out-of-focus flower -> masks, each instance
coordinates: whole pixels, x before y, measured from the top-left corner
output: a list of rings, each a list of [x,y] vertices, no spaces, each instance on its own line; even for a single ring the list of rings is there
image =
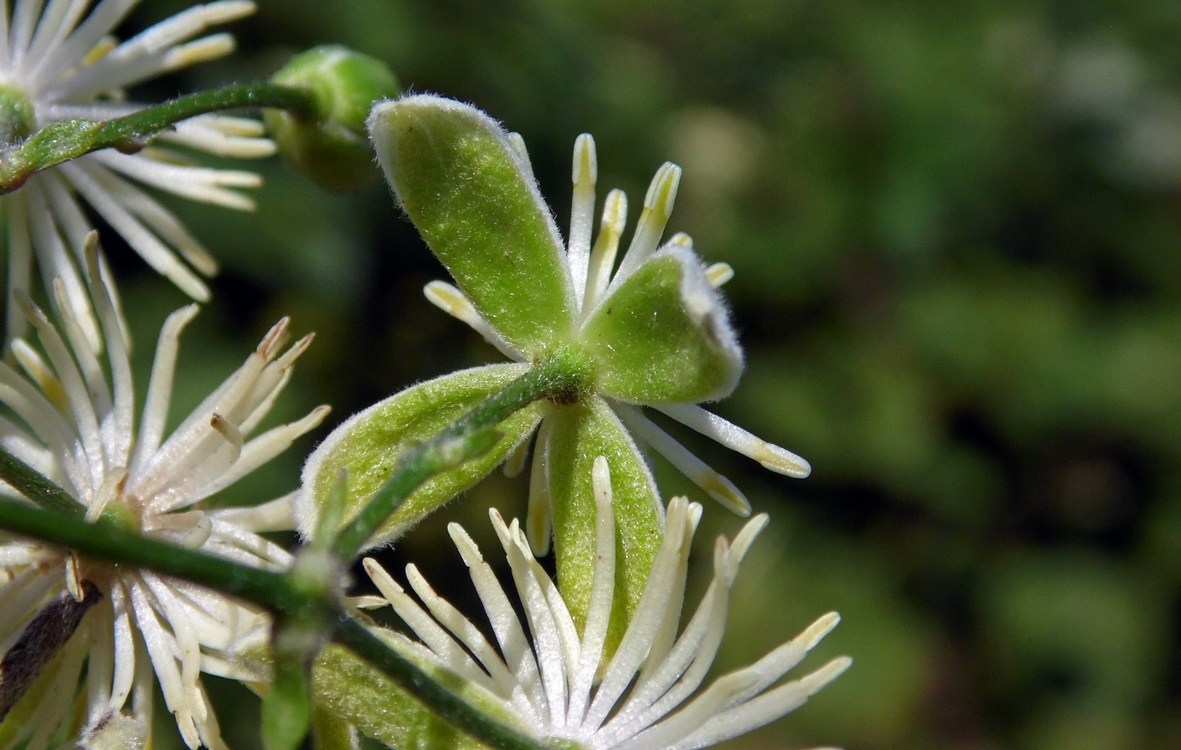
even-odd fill
[[[305,417],[249,438],[287,383],[296,360],[312,340],[309,335],[284,350],[289,337],[287,319],[275,325],[241,367],[197,406],[170,434],[165,431],[181,331],[197,312],[195,304],[176,311],[163,324],[140,423],[135,424],[133,381],[121,316],[114,303],[112,286],[95,251],[87,251],[89,289],[107,352],[106,368],[86,340],[62,280],[54,285],[57,325],[22,294],[20,303],[40,342],[40,351],[20,338],[10,348],[19,370],[0,362],[0,445],[59,485],[84,508],[88,520],[102,518],[150,537],[258,567],[282,569],[291,556],[259,532],[292,527],[290,495],[253,507],[206,509],[201,502],[274,457],[323,419],[328,407],[318,407]],[[187,746],[224,747],[199,675],[204,672],[241,680],[263,678],[234,658],[242,642],[266,635],[266,614],[205,588],[145,570],[94,563],[40,544],[16,540],[0,545],[0,651],[37,636],[26,624],[53,599],[103,597],[86,613],[59,657],[5,722],[18,722],[5,747],[45,747],[64,724],[75,721],[75,695],[84,666],[85,713],[77,742],[96,747],[148,736],[155,677]]]
[[[455,523],[448,530],[461,555],[493,629],[496,647],[475,625],[436,593],[414,565],[407,566],[406,577],[420,605],[371,558],[364,565],[381,593],[420,641],[398,640],[426,663],[451,671],[484,692],[475,705],[491,700],[539,740],[564,739],[586,748],[700,748],[726,740],[783,717],[843,672],[852,662],[843,656],[798,679],[779,683],[840,620],[834,612],[823,616],[798,636],[751,665],[725,675],[701,689],[723,637],[729,597],[743,556],[768,519],[764,514],[749,521],[731,543],[719,536],[714,549],[714,576],[694,615],[678,635],[691,543],[702,508],[679,497],[670,501],[664,535],[638,606],[617,649],[609,657],[605,648],[615,581],[616,536],[608,463],[600,456],[593,465],[598,566],[595,570],[591,605],[584,625],[579,629],[556,586],[534,557],[517,520],[507,525],[494,509],[491,518],[506,555],[526,622],[523,627],[512,602],[472,539]]]
[[[98,327],[87,305],[81,270],[84,239],[92,224],[86,206],[104,220],[151,266],[196,300],[207,300],[209,292],[200,276],[215,273],[215,260],[149,189],[241,210],[253,209],[253,201],[232,188],[258,186],[261,178],[250,172],[202,167],[169,145],[221,156],[252,158],[273,154],[274,146],[256,120],[208,114],[187,120],[160,134],[139,153],[124,153],[111,149],[95,152],[32,176],[19,190],[0,198],[9,271],[8,336],[18,335],[24,326],[12,290],[28,289],[35,262],[47,286],[59,277],[89,339],[97,345]],[[234,49],[233,37],[223,33],[200,36],[209,28],[253,13],[256,4],[247,0],[225,0],[194,6],[120,43],[111,34],[141,0],[103,0],[88,10],[89,2],[17,0],[9,13],[7,3],[0,16],[0,147],[16,143],[47,124],[70,119],[103,120],[132,113],[143,106],[126,100],[123,89],[179,69],[226,55]]]

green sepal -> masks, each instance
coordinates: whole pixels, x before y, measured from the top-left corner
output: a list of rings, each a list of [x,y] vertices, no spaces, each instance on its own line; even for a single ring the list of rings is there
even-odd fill
[[[390,478],[397,462],[407,448],[435,436],[467,412],[526,372],[528,365],[500,364],[460,371],[411,387],[354,415],[333,431],[308,458],[303,470],[303,487],[296,504],[299,532],[310,537],[319,527],[320,508],[338,492],[341,473],[346,475],[344,523],[357,515],[372,495]],[[369,543],[370,548],[393,540],[445,503],[478,482],[504,460],[510,451],[531,433],[541,416],[539,403],[522,408],[496,427],[503,436],[484,454],[428,480],[406,499]]]
[[[486,747],[444,720],[371,665],[343,647],[330,645],[320,653],[313,670],[313,692],[316,704],[320,709],[350,723],[362,733],[391,747],[424,750],[478,750]],[[397,636],[388,633],[386,644],[414,662],[436,680],[477,708],[507,724],[515,724],[515,717],[504,711],[499,702],[477,686],[419,657]]]
[[[597,456],[606,457],[610,471],[616,532],[616,583],[606,644],[607,653],[612,653],[622,637],[640,599],[663,535],[663,512],[655,482],[637,446],[609,406],[601,398],[593,397],[582,403],[552,407],[543,427],[545,471],[550,489],[553,517],[554,545],[559,589],[580,631],[584,627],[591,598],[593,574],[597,564],[596,543],[596,512],[591,469]]]
[[[430,247],[483,317],[508,343],[532,359],[553,345],[567,340],[573,325],[573,291],[561,238],[522,153],[518,153],[505,131],[485,113],[468,105],[435,96],[418,95],[376,105],[368,123],[379,161],[400,203]]]
[[[271,683],[262,701],[261,720],[262,743],[265,750],[295,750],[300,747],[310,727],[312,710],[308,668],[300,659],[285,654],[277,656],[273,667]]]
[[[312,726],[312,746],[314,750],[356,750],[359,746],[357,739],[357,733],[351,724],[346,720],[317,706],[313,709]]]
[[[742,352],[728,318],[728,312],[718,292],[709,284],[698,257],[687,247],[665,248],[647,261],[596,307],[584,325],[580,337],[587,351],[600,362],[598,386],[600,393],[631,403],[696,403],[724,397],[734,390],[743,368]]]
[[[311,93],[315,104],[315,117],[308,117],[278,109],[264,109],[264,120],[284,159],[297,169],[329,189],[341,191],[359,187],[377,177],[365,127],[366,119],[375,101],[399,95],[401,89],[392,72],[381,61],[340,46],[319,46],[298,54],[271,77],[272,82],[303,89]]]

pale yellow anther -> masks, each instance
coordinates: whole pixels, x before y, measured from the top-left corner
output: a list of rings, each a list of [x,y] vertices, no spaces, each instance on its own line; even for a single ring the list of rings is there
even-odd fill
[[[810,650],[816,645],[839,624],[841,618],[839,614],[835,612],[829,612],[814,622],[802,633],[795,639],[803,645],[806,650]]]
[[[177,47],[169,51],[165,57],[162,66],[166,70],[174,70],[224,57],[232,53],[236,47],[233,37],[228,34],[215,34]]]
[[[617,189],[610,191],[605,200],[599,232],[591,252],[586,289],[587,289],[583,310],[588,311],[592,309],[609,285],[611,271],[618,251],[620,239],[626,223],[627,202],[625,193]]]
[[[693,248],[693,241],[691,236],[684,232],[677,232],[668,240],[667,244],[671,246],[678,247]]]
[[[447,283],[439,281],[433,281],[424,286],[424,294],[431,303],[456,318],[462,320],[466,320],[471,316],[476,315],[475,309],[466,297],[455,287]]]
[[[218,115],[217,117],[206,121],[216,131],[228,136],[257,137],[265,134],[266,130],[261,121],[252,120],[247,118]]]
[[[811,466],[806,460],[778,446],[763,441],[754,446],[748,455],[769,470],[785,475],[797,478],[806,478],[811,472]]]
[[[597,161],[595,144],[592,136],[586,132],[577,137],[575,144],[573,162],[572,177],[574,186],[594,186],[597,182]]]
[[[45,364],[32,348],[24,340],[16,339],[11,343],[11,352],[18,363],[31,380],[35,381],[42,392],[54,407],[63,412],[68,412],[68,401],[64,385]]]
[[[707,281],[712,287],[716,288],[720,287],[733,278],[734,274],[733,268],[728,263],[715,263],[707,268],[705,273]]]
[[[284,317],[277,322],[268,332],[256,348],[256,353],[268,361],[273,357],[274,353],[284,345],[289,338],[289,334],[288,330],[290,322],[289,317]]]
[[[533,180],[533,175],[532,166],[524,139],[518,132],[510,132],[508,135],[509,142],[518,158],[518,164],[528,179]]]
[[[523,471],[530,453],[530,440],[525,440],[514,448],[509,454],[503,465],[503,472],[506,477],[514,477],[518,475]]]
[[[808,697],[815,695],[818,691],[830,683],[846,671],[852,664],[852,658],[845,656],[834,659],[820,668],[800,679],[800,684],[805,690]]]
[[[203,21],[208,25],[215,25],[227,23],[253,14],[258,6],[251,0],[224,0],[221,2],[209,3],[202,8],[203,14]]]
[[[66,556],[65,565],[65,575],[67,590],[76,603],[84,600],[85,594],[83,587],[79,561],[73,553]]]
[[[310,332],[301,338],[279,357],[276,361],[277,366],[283,369],[290,368],[299,357],[308,349],[315,338],[315,332]]]
[[[740,490],[724,476],[715,472],[700,478],[700,485],[710,496],[732,512],[742,517],[750,516],[751,510],[750,503]]]
[[[103,38],[82,58],[82,65],[89,65],[96,62],[118,46],[118,40],[112,36],[108,36]]]
[[[646,196],[644,205],[645,211],[650,211],[662,224],[667,221],[672,212],[676,197],[682,172],[680,167],[670,162],[666,162],[659,169],[653,179]]]

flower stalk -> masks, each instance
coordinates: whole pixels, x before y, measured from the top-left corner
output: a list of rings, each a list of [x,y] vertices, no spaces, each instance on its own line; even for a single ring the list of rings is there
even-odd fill
[[[78,518],[84,516],[85,508],[78,501],[52,482],[0,446],[0,479],[15,487],[28,499],[43,509]]]
[[[371,498],[357,515],[337,535],[333,548],[340,559],[351,559],[364,548],[403,501],[426,480],[453,466],[489,450],[499,437],[494,428],[520,409],[543,399],[567,404],[577,401],[591,389],[593,366],[586,355],[573,348],[564,348],[545,356],[523,375],[485,400],[436,436],[420,444],[405,454],[391,479]]]
[[[334,596],[313,593],[296,574],[268,571],[150,539],[101,522],[93,523],[38,508],[16,500],[0,499],[0,526],[10,532],[74,550],[85,557],[108,562],[141,567],[217,589],[270,610],[273,614],[317,619],[328,638],[351,649],[445,719],[487,745],[504,750],[538,750],[543,746],[521,733],[475,709],[436,682],[428,673],[387,647],[347,613]]]
[[[202,114],[251,107],[282,109],[298,118],[313,117],[316,110],[312,94],[304,89],[267,82],[257,82],[230,86],[186,95],[124,116],[101,121],[81,120],[66,120],[50,123],[21,142],[0,150],[0,195],[20,188],[28,178],[38,172],[97,150],[113,148],[125,153],[133,153],[143,148],[152,136],[180,122]]]

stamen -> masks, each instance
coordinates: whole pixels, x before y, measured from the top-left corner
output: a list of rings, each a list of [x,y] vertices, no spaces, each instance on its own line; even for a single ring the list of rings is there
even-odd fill
[[[707,281],[715,288],[719,288],[733,278],[734,274],[733,268],[727,263],[722,262],[710,265],[705,272]]]
[[[597,164],[594,140],[589,134],[583,133],[575,141],[573,159],[573,191],[570,234],[568,246],[568,261],[571,271],[577,307],[581,311],[586,295],[591,246],[591,235],[595,202],[595,187],[597,180]]]
[[[535,181],[531,160],[528,153],[526,144],[520,133],[514,132],[510,132],[508,135],[509,142],[517,159],[519,167],[528,181]]]
[[[272,156],[278,148],[272,140],[259,137],[257,133],[242,134],[237,126],[225,127],[222,123],[227,120],[234,121],[238,119],[212,115],[193,118],[177,124],[174,130],[164,132],[158,135],[157,140],[181,144],[217,156],[228,158],[255,159]]]
[[[164,57],[159,65],[162,72],[173,71],[192,65],[210,61],[230,54],[236,49],[236,44],[232,35],[224,33],[209,36],[172,48]]]
[[[622,233],[626,223],[627,204],[626,195],[619,189],[611,191],[606,198],[598,235],[590,255],[586,285],[586,294],[582,308],[582,316],[584,320],[602,298],[608,288]]]
[[[615,530],[612,487],[608,462],[604,456],[595,459],[592,469],[592,480],[596,509],[596,563],[592,576],[592,588],[578,661],[572,682],[567,718],[567,725],[577,726],[582,724],[589,701],[589,695],[601,661],[612,609],[615,581]]]
[[[530,455],[530,450],[533,440],[526,438],[514,447],[510,452],[503,465],[503,472],[505,476],[510,478],[518,476],[523,470]]]
[[[613,408],[631,432],[671,463],[674,467],[726,508],[743,517],[751,515],[751,506],[746,497],[730,480],[707,465],[646,417],[636,408],[614,402]]]
[[[68,410],[68,401],[66,397],[64,386],[36,351],[26,342],[22,339],[16,339],[11,342],[10,349],[17,362],[28,377],[34,382],[53,406],[64,413]]]
[[[656,173],[646,195],[643,209],[632,242],[624,256],[619,270],[612,281],[612,286],[616,286],[638,269],[656,250],[674,205],[682,171],[680,167],[667,161]]]
[[[85,520],[92,523],[97,521],[109,503],[122,495],[127,480],[128,472],[125,467],[111,467],[89,502],[85,516]]]
[[[552,532],[552,503],[548,465],[548,445],[552,431],[548,420],[543,420],[535,438],[534,458],[531,467],[526,522],[526,531],[530,546],[536,556],[543,556],[549,553]]]
[[[228,443],[236,449],[235,453],[240,453],[241,449],[244,444],[244,438],[237,426],[227,420],[220,415],[215,413],[210,420],[210,426],[221,435],[225,438]]]
[[[70,595],[75,602],[80,603],[85,599],[86,593],[83,588],[83,584],[77,556],[71,553],[66,556],[65,565],[65,576],[67,589]]]
[[[685,404],[660,404],[653,407],[681,423],[735,451],[754,459],[771,471],[796,478],[806,478],[811,472],[810,464],[803,458],[781,447],[762,440],[751,433],[695,405]]]
[[[525,361],[524,355],[506,341],[488,324],[463,293],[456,287],[448,283],[436,280],[429,283],[424,287],[424,294],[430,302],[440,309],[468,325],[509,359]]]

